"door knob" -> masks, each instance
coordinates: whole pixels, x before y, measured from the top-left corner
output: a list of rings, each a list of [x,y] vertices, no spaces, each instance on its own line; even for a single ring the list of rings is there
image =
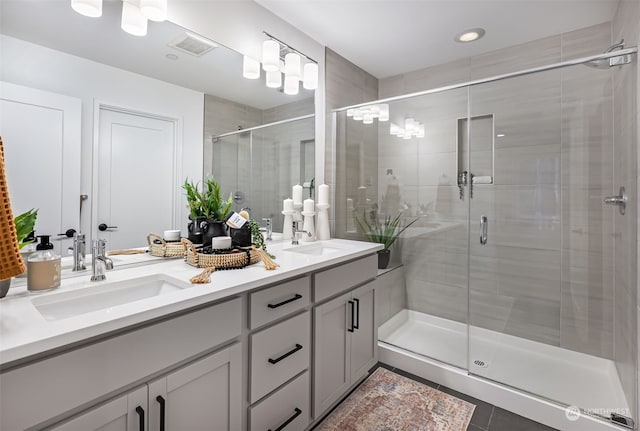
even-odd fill
[[[115,226],[108,226],[108,225],[104,223],[100,223],[102,224],[99,224],[98,228],[100,231],[115,230],[119,227]]]
[[[624,215],[626,211],[627,197],[624,187],[620,187],[619,191],[619,195],[615,196],[609,196],[604,198],[604,203],[610,205],[615,205],[619,207],[619,211],[621,215]]]

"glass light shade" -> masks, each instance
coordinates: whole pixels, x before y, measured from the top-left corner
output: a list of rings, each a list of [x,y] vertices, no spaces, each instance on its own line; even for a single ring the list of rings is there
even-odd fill
[[[302,78],[301,73],[301,60],[300,56],[296,53],[288,53],[285,57],[285,75],[293,77],[299,80]]]
[[[304,74],[303,83],[303,88],[309,90],[313,90],[317,89],[318,85],[318,65],[315,63],[307,63],[304,66],[303,76]]]
[[[145,18],[138,6],[125,0],[123,3],[121,23],[121,28],[128,33],[135,36],[145,36],[147,33],[147,18]]]
[[[378,118],[380,113],[380,109],[379,105],[372,105],[370,109],[372,114],[373,118]]]
[[[140,9],[145,17],[150,20],[155,21],[161,22],[166,20],[167,14],[167,0],[140,0]]]
[[[299,91],[299,81],[298,79],[294,77],[289,75],[285,75],[284,86],[284,93],[288,95],[297,95]]]
[[[82,15],[89,17],[100,17],[102,14],[102,0],[71,0],[71,6],[73,10]]]
[[[366,124],[372,124],[373,122],[374,117],[373,114],[369,113],[363,115],[363,123]]]
[[[389,121],[389,105],[387,104],[380,104],[379,107],[379,115],[378,119],[380,122]]]
[[[403,139],[408,140],[412,138],[412,133],[410,131],[406,130],[405,131],[403,137],[402,135]]]
[[[274,71],[266,72],[266,86],[270,88],[277,88],[281,87],[282,83],[282,76],[280,71],[278,70]]]
[[[267,40],[263,42],[262,55],[262,69],[268,72],[275,71],[279,69],[279,65],[280,47],[279,43],[273,40]]]
[[[398,135],[400,132],[400,128],[396,124],[392,123],[390,125],[390,134],[396,136],[394,135]]]
[[[258,79],[260,76],[260,63],[256,60],[252,58],[247,56],[243,56],[243,77],[249,79]]]
[[[423,138],[425,135],[425,128],[424,124],[420,124],[418,128],[418,133],[417,131],[416,137],[421,138]]]
[[[354,109],[353,118],[354,120],[358,121],[362,121],[363,119],[363,114],[362,110],[358,109]]]

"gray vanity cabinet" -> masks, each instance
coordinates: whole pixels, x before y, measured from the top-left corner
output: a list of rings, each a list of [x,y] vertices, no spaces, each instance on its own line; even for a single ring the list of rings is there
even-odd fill
[[[50,431],[135,431],[140,430],[140,421],[141,415],[145,415],[147,402],[147,386],[139,388],[97,407],[89,410],[74,419],[63,424],[50,429]]]
[[[79,416],[61,425],[54,427],[51,431],[153,431],[176,430],[240,430],[242,373],[241,348],[238,343],[178,369],[165,376],[106,403],[90,409]]]
[[[378,271],[370,256],[317,274],[315,282],[316,297],[324,298],[327,292],[345,291],[348,292],[316,306],[314,310],[314,419],[318,419],[339,400],[344,396],[351,387],[364,377],[369,369],[374,366],[377,360],[377,329],[375,325],[375,281],[372,280]]]

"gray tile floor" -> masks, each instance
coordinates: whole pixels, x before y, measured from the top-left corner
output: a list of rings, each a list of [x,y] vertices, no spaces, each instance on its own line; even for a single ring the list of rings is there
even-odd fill
[[[554,431],[555,429],[549,427],[477,399],[430,381],[382,363],[378,365],[407,377],[474,404],[476,407],[467,431]]]

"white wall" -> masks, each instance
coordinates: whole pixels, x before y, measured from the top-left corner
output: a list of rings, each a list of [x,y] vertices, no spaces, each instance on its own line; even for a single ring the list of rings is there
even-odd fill
[[[262,32],[265,31],[281,40],[317,61],[319,66],[319,85],[315,97],[316,122],[315,127],[316,153],[316,184],[324,183],[325,161],[325,146],[331,137],[325,136],[324,93],[324,74],[325,64],[324,47],[304,33],[302,29],[298,29],[251,0],[168,0],[168,20],[216,41],[243,54],[257,59],[261,58],[262,41],[266,39]]]
[[[0,79],[12,83],[75,97],[82,100],[82,118],[81,193],[89,194],[89,201],[83,204],[82,232],[91,233],[91,221],[89,216],[92,205],[92,158],[94,119],[94,101],[179,119],[182,123],[182,130],[178,140],[182,142],[182,177],[202,178],[202,151],[204,94],[195,91],[126,71],[5,36],[0,34],[0,45],[2,49],[2,64]],[[183,197],[180,202],[181,216],[176,227],[186,231],[187,215],[186,202],[179,189],[176,194]]]

